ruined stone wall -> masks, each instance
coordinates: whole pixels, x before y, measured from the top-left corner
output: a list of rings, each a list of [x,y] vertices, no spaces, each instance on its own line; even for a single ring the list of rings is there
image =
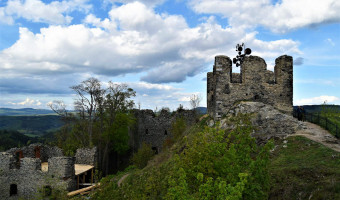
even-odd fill
[[[230,58],[226,56],[216,56],[213,71],[207,74],[207,102],[208,114],[216,119],[220,119],[223,115],[228,113],[233,104],[240,101],[251,101],[260,102],[274,106],[277,109],[285,113],[292,113],[293,106],[292,102],[293,94],[293,60],[291,56],[284,55],[277,58],[275,62],[274,72],[267,70],[267,66],[265,62],[262,58],[255,56],[251,56],[245,57],[244,61],[241,67],[240,74],[232,73],[232,63]]]
[[[25,147],[17,148],[13,148],[5,152],[0,152],[0,199],[18,199],[22,198],[27,199],[36,199],[37,192],[44,187],[50,187],[53,191],[54,189],[71,191],[76,189],[75,172],[75,167],[76,157],[64,157],[61,148],[36,143]],[[81,149],[77,151],[77,160],[79,164],[86,164],[95,165],[97,158],[96,154],[97,152],[96,148],[91,149]],[[48,162],[48,171],[42,171],[41,166],[41,162]],[[14,192],[12,186],[15,186],[17,194],[11,196],[11,191]]]
[[[195,121],[195,115],[194,111],[188,110],[184,110],[177,112],[171,113],[163,109],[157,117],[152,110],[134,110],[133,113],[136,119],[136,123],[134,127],[130,129],[130,146],[132,146],[134,151],[138,150],[142,143],[144,142],[152,145],[153,149],[159,152],[161,151],[164,141],[168,138],[172,137],[171,128],[172,124],[178,117],[182,117],[186,122],[187,125],[192,125]]]
[[[50,187],[51,189],[66,190],[70,191],[75,189],[74,168],[75,157],[56,157],[49,159],[49,171],[41,171],[41,160],[38,158],[28,158],[30,157],[21,158],[19,164],[17,159],[10,153],[1,152],[0,157],[0,199],[37,199],[37,192],[44,187]]]
[[[47,162],[49,158],[63,156],[63,153],[61,149],[57,147],[53,146],[53,147],[39,143],[36,143],[32,144],[28,145],[30,146],[26,146],[19,148],[12,148],[5,152],[11,153],[9,154],[15,155],[17,151],[18,152],[21,151],[23,156],[23,157],[34,158],[40,158],[42,162]]]
[[[97,165],[97,161],[98,157],[97,147],[93,147],[95,148],[83,148],[77,149],[75,156],[76,158],[76,164],[83,164],[95,166]]]

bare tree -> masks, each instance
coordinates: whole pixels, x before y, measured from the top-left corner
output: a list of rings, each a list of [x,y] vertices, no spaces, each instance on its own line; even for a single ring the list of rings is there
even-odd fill
[[[197,110],[196,109],[199,105],[202,99],[203,98],[199,95],[197,95],[193,94],[190,98],[190,103],[191,105],[193,110]]]
[[[89,139],[88,140],[90,146],[92,146],[93,126],[94,121],[95,121],[97,116],[96,113],[98,107],[98,103],[105,91],[101,89],[101,85],[99,80],[95,78],[92,77],[82,82],[78,85],[70,87],[77,93],[77,98],[74,103],[75,110],[77,111],[81,119],[86,120],[88,124],[87,130]]]

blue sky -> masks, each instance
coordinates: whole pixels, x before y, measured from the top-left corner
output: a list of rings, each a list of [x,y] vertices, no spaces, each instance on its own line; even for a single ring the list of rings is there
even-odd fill
[[[147,0],[140,1],[124,0],[11,0],[0,0],[0,107],[23,108],[23,107],[46,108],[48,103],[54,100],[64,100],[71,110],[74,95],[70,87],[90,77],[95,77],[104,82],[126,83],[138,93],[134,101],[144,108],[155,109],[165,107],[176,109],[180,103],[189,108],[190,95],[196,94],[202,97],[201,106],[206,106],[206,72],[211,71],[215,55],[223,54],[232,58],[236,55],[235,44],[243,42],[253,50],[252,55],[262,56],[266,61],[268,70],[273,70],[275,58],[285,54],[294,56],[294,105],[320,104],[326,101],[331,104],[340,104],[340,0],[283,0],[279,1],[263,0]]]

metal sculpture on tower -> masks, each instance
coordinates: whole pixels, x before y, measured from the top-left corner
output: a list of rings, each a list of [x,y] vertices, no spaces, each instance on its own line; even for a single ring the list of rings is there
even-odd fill
[[[246,48],[244,49],[245,45],[244,44],[243,42],[242,45],[238,44],[236,46],[236,51],[238,51],[238,56],[237,54],[236,58],[233,58],[233,63],[236,64],[236,68],[237,67],[241,66],[243,62],[246,55],[250,55],[251,54],[251,50],[250,48]],[[243,48],[244,50],[244,52],[242,55]]]

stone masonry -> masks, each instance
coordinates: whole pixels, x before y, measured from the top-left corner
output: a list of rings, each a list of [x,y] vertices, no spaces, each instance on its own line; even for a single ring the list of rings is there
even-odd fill
[[[96,157],[96,148],[90,149],[82,149],[78,151],[76,157],[69,157],[63,156],[62,150],[57,147],[52,147],[38,143],[20,148],[13,148],[5,152],[0,152],[0,199],[37,199],[39,190],[46,188],[49,190],[62,190],[71,191],[76,189],[75,168],[75,164],[91,164],[96,158],[90,158],[91,156]],[[41,162],[48,162],[48,170],[42,170]],[[76,163],[80,161],[84,163]]]
[[[261,102],[265,104],[271,105],[275,108],[284,113],[291,114],[293,110],[292,97],[293,99],[293,58],[290,56],[284,55],[277,58],[275,62],[274,72],[267,70],[266,62],[262,58],[255,56],[246,56],[240,70],[240,73],[232,73],[232,60],[227,56],[220,55],[215,57],[215,63],[213,67],[213,72],[208,72],[207,77],[207,106],[208,114],[215,119],[219,119],[224,115],[226,115],[234,104],[241,101],[248,101]]]
[[[183,110],[171,113],[166,110],[162,110],[158,116],[151,110],[134,110],[133,113],[136,119],[135,127],[130,130],[130,145],[136,152],[143,142],[151,144],[153,149],[157,152],[161,152],[165,139],[172,137],[171,128],[172,124],[174,123],[177,118],[183,118],[188,126],[194,124],[196,119],[194,111],[190,110]]]

